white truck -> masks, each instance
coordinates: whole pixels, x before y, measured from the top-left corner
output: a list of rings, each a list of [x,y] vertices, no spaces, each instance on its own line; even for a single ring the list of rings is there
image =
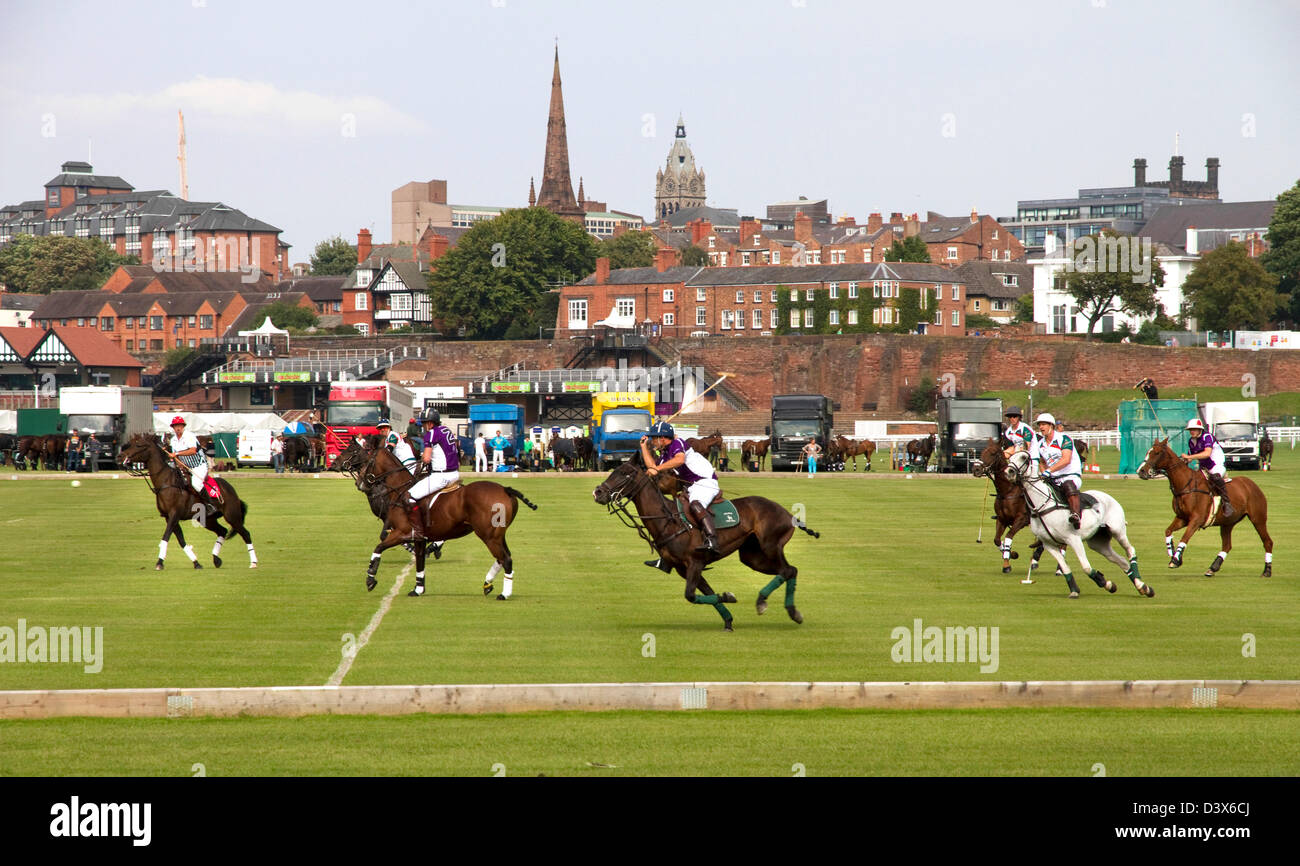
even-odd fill
[[[239,432],[237,442],[237,460],[240,465],[273,465],[271,442],[275,432],[267,429],[244,429]]]
[[[1259,430],[1259,405],[1257,401],[1237,401],[1231,402],[1204,403],[1199,407],[1206,427],[1220,445],[1224,453],[1226,468],[1231,469],[1249,468],[1260,469]]]
[[[68,417],[68,431],[75,430],[84,439],[92,432],[102,445],[99,455],[100,466],[110,468],[115,465],[122,445],[136,433],[150,434],[154,430],[152,389],[127,386],[68,386],[59,389],[59,413]]]

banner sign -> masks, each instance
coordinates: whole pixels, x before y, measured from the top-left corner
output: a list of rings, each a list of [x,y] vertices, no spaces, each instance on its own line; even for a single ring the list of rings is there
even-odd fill
[[[218,381],[222,382],[245,383],[254,383],[256,380],[256,374],[252,372],[223,372],[218,375]]]
[[[563,382],[563,392],[567,393],[576,392],[595,392],[599,391],[601,387],[601,383],[597,382]]]
[[[311,382],[311,373],[308,371],[281,371],[274,373],[274,381],[279,382]]]
[[[525,382],[495,382],[491,384],[491,391],[494,393],[529,393],[531,389],[531,383]]]

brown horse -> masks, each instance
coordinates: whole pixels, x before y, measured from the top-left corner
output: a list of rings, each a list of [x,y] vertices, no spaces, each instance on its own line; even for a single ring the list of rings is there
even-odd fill
[[[1273,542],[1267,530],[1267,502],[1263,493],[1251,479],[1239,477],[1226,481],[1226,488],[1234,512],[1225,518],[1220,507],[1210,523],[1213,496],[1210,486],[1201,471],[1194,471],[1169,447],[1167,438],[1154,443],[1138,470],[1139,477],[1147,481],[1160,475],[1167,476],[1173,495],[1174,521],[1167,527],[1165,540],[1171,569],[1182,566],[1183,552],[1193,534],[1199,529],[1217,525],[1220,529],[1222,548],[1203,576],[1211,577],[1219,570],[1232,547],[1231,538],[1232,528],[1244,518],[1248,518],[1259,535],[1265,549],[1265,564],[1262,577],[1271,577]],[[1187,527],[1175,551],[1172,539],[1173,531]]]
[[[973,467],[972,474],[976,477],[986,476],[992,480],[995,490],[994,519],[996,523],[994,542],[1002,557],[1002,573],[1006,574],[1011,572],[1010,560],[1019,558],[1019,554],[1012,550],[1012,540],[1017,533],[1029,525],[1030,518],[1021,486],[1007,477],[1005,473],[1008,464],[1001,442],[991,438]],[[1031,569],[1036,569],[1043,551],[1042,542],[1035,540]]]
[[[748,465],[752,460],[757,460],[760,470],[763,468],[770,444],[770,439],[764,438],[763,439],[747,440],[742,443],[742,463]]]
[[[1262,470],[1270,470],[1274,451],[1274,440],[1272,440],[1266,427],[1264,428],[1262,437],[1259,443],[1259,465]]]
[[[706,437],[696,438],[688,438],[684,440],[687,447],[698,452],[708,458],[712,465],[717,466],[720,453],[725,447],[724,441],[719,429]]]
[[[408,595],[414,597],[424,594],[426,542],[451,540],[474,533],[486,546],[495,559],[483,583],[484,596],[492,592],[496,575],[504,571],[504,586],[496,600],[508,600],[512,593],[514,572],[512,557],[505,539],[506,531],[516,515],[519,501],[536,511],[536,506],[517,490],[491,481],[477,481],[463,485],[458,483],[420,500],[417,523],[407,505],[407,491],[416,479],[386,447],[368,450],[364,463],[350,470],[363,492],[382,486],[378,494],[385,508],[385,535],[373,550],[366,575],[366,587],[369,592],[377,585],[376,576],[383,551],[400,544],[413,544],[418,581]]]
[[[221,568],[220,552],[225,540],[233,534],[238,534],[245,542],[250,558],[250,568],[257,568],[258,562],[251,537],[245,525],[248,504],[240,500],[232,485],[223,478],[216,480],[222,491],[222,503],[201,502],[198,495],[190,485],[189,476],[170,461],[155,436],[136,434],[122,447],[118,464],[134,475],[146,476],[156,498],[156,507],[166,523],[155,568],[163,570],[169,538],[174,533],[196,570],[202,567],[192,549],[185,541],[181,522],[187,519],[217,535],[212,553],[214,567]],[[220,524],[223,519],[230,524],[230,530]]]
[[[908,441],[906,448],[909,463],[918,463],[923,467],[927,467],[935,446],[936,435],[932,433],[925,439],[916,439]]]
[[[780,505],[763,497],[751,496],[731,500],[739,515],[738,526],[717,529],[718,550],[714,555],[698,551],[703,535],[692,523],[681,517],[659,486],[673,487],[663,473],[648,474],[639,454],[617,468],[593,491],[594,500],[615,514],[655,548],[662,561],[686,580],[684,595],[688,603],[712,605],[723,619],[725,631],[733,631],[732,616],[724,604],[737,602],[732,592],[715,593],[703,576],[705,565],[739,551],[740,560],[752,570],[775,576],[759,593],[755,608],[760,615],[766,611],[768,596],[784,583],[786,612],[796,624],[804,620],[794,603],[797,569],[785,559],[784,549],[797,528],[814,537],[820,537]],[[635,516],[628,512],[629,503],[637,510]]]
[[[852,459],[854,470],[857,471],[857,456],[862,455],[865,462],[864,471],[871,471],[872,456],[877,447],[871,440],[855,440],[841,435],[834,438],[840,449],[844,459]]]

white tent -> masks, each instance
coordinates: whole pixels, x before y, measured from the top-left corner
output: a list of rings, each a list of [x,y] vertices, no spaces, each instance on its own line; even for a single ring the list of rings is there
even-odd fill
[[[0,410],[0,433],[16,433],[17,421],[17,414],[16,410]]]
[[[239,336],[250,337],[258,337],[289,336],[289,331],[278,328],[273,325],[268,315],[261,326],[253,330],[247,330],[238,332]]]
[[[617,309],[615,305],[607,318],[603,320],[594,322],[593,326],[604,326],[612,328],[629,329],[635,328],[637,323],[634,315],[627,315],[621,316],[617,315]]]
[[[209,413],[180,413],[187,423],[187,431],[199,435],[209,435],[215,433],[236,433],[246,430],[271,430],[279,433],[284,427],[285,422],[279,415],[267,412],[211,412]],[[171,412],[154,412],[153,417],[154,431],[160,434],[171,434],[170,421],[179,413]]]

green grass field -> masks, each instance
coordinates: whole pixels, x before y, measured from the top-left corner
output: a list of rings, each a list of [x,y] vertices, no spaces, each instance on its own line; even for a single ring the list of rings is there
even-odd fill
[[[1262,580],[1262,548],[1249,525],[1238,526],[1233,553],[1216,579],[1199,577],[1219,548],[1217,533],[1194,538],[1181,571],[1166,569],[1162,538],[1171,513],[1166,482],[1089,478],[1084,487],[1107,490],[1125,506],[1145,577],[1158,595],[1141,599],[1112,564],[1099,565],[1122,588],[1112,597],[1083,581],[1083,598],[1068,601],[1064,583],[1044,572],[1032,587],[1000,573],[987,517],[981,546],[975,543],[984,481],[886,472],[819,476],[725,475],[728,495],[762,494],[803,512],[821,540],[797,533],[787,552],[800,571],[797,602],[807,621],[796,627],[776,605],[760,619],[752,601],[766,579],[729,558],[708,573],[714,588],[736,592],[736,632],[725,634],[713,609],[684,603],[680,579],[643,567],[647,547],[591,500],[596,477],[523,476],[511,481],[542,507],[519,515],[508,536],[517,566],[514,600],[485,600],[479,588],[490,558],[476,539],[450,542],[442,561],[429,563],[429,593],[418,600],[400,594],[344,684],[742,680],[1291,679],[1300,671],[1300,595],[1290,552],[1300,547],[1294,505],[1300,460],[1283,447],[1271,473],[1250,473],[1270,495],[1275,577]],[[498,760],[531,774],[591,771],[579,759],[581,743],[609,744],[608,752],[582,757],[633,774],[786,774],[793,761],[825,773],[1086,774],[1104,746],[1129,773],[1297,772],[1294,714],[1215,711],[1149,712],[1091,710],[939,713],[540,714],[517,717],[144,721],[68,720],[0,723],[0,773],[184,773],[210,744],[227,773],[484,773]],[[187,535],[207,567],[195,572],[173,540],[165,572],[152,570],[162,525],[144,481],[106,478],[0,481],[0,625],[103,626],[105,650],[102,672],[88,675],[79,664],[0,664],[0,689],[239,686],[324,684],[338,665],[345,635],[359,635],[410,558],[399,549],[386,555],[375,593],[364,592],[364,570],[379,527],[350,483],[337,477],[261,477],[229,475],[245,500],[262,567],[249,571],[242,543],[227,543],[224,569],[211,568],[211,534],[192,528]],[[923,624],[1000,628],[999,669],[983,674],[976,663],[897,664],[891,659],[892,629]],[[1133,735],[1132,728],[1187,738],[1186,750],[1151,750]],[[440,746],[414,757],[400,743],[427,731]],[[938,747],[950,731],[967,731],[966,746]],[[1254,635],[1255,656],[1242,656],[1246,634]],[[1107,448],[1100,462],[1113,468],[1118,452]],[[642,655],[648,634],[654,636],[654,657]],[[726,758],[707,744],[729,741]]]

